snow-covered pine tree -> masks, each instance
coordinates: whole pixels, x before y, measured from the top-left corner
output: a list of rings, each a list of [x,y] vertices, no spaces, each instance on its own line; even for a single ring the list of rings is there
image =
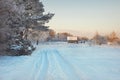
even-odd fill
[[[31,54],[34,48],[33,47],[31,43],[27,38],[28,29],[30,28],[34,28],[41,27],[46,30],[49,28],[44,26],[45,22],[48,22],[49,18],[50,20],[54,14],[50,14],[44,15],[43,12],[44,12],[43,5],[39,0],[0,0],[0,55],[24,55]]]
[[[25,8],[26,6],[25,11],[26,19],[27,23],[26,21],[26,25],[28,29],[27,33],[28,32],[27,34],[31,33],[32,34],[28,35],[28,39],[32,40],[30,39],[32,38],[33,40],[31,41],[36,41],[40,39],[40,38],[44,38],[46,35],[45,36],[44,32],[48,32],[49,31],[48,27],[49,29],[49,26],[45,26],[45,23],[49,22],[49,20],[55,15],[51,13],[45,14],[44,13],[45,9],[44,11],[44,7],[42,3],[43,2],[41,2],[38,0],[26,0],[26,3]],[[31,37],[35,34],[39,34],[39,35],[35,37],[37,38],[35,38]]]

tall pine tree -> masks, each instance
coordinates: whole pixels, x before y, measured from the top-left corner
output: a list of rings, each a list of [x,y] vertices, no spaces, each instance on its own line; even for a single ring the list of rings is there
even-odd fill
[[[31,54],[33,49],[33,47],[31,43],[27,38],[28,34],[28,29],[30,28],[35,29],[39,29],[39,30],[43,29],[44,30],[48,30],[48,27],[44,26],[45,23],[49,21],[49,19],[51,19],[54,14],[51,14],[49,13],[45,15],[43,14],[44,10],[42,2],[41,2],[38,0],[0,0],[0,55],[22,55]]]

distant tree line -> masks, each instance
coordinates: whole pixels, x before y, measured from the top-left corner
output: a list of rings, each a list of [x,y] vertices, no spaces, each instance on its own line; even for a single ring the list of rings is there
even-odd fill
[[[120,39],[114,31],[108,35],[104,36],[101,35],[97,33],[95,35],[92,39],[95,43],[100,45],[103,44],[116,45],[114,44],[119,45],[120,45]]]
[[[80,35],[82,36],[79,36],[78,34],[78,41],[81,43],[89,42],[93,44],[102,45],[103,44],[116,45],[120,45],[120,39],[117,35],[116,32],[112,31],[114,32],[112,32],[108,35],[102,35],[97,32],[95,34],[91,39],[85,36]],[[57,33],[53,30],[51,29],[49,33],[49,36],[48,41],[67,41],[67,37],[70,36],[75,36],[73,35],[72,34],[67,32]]]

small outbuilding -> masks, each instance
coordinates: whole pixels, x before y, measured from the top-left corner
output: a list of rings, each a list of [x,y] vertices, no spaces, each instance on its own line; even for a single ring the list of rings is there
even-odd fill
[[[70,43],[78,43],[78,37],[74,36],[68,36],[67,38],[67,42]]]

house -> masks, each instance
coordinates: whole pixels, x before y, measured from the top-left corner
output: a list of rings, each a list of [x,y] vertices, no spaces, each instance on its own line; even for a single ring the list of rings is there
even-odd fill
[[[78,37],[74,36],[68,36],[67,38],[67,42],[70,43],[78,43]]]

